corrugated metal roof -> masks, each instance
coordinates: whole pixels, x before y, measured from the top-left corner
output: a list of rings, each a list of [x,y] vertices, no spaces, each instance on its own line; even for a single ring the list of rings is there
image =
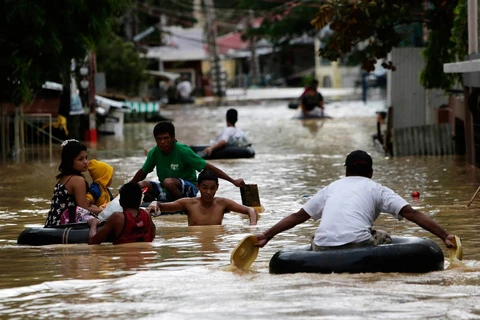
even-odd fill
[[[154,47],[149,48],[144,57],[160,59],[163,61],[183,61],[202,60],[206,60],[210,57],[204,48],[203,33],[203,28],[191,28],[185,29],[178,27],[168,27],[163,29],[168,35],[167,44],[166,46]]]
[[[147,70],[147,74],[148,73],[152,75],[167,78],[171,80],[174,80],[180,77],[181,75],[177,73],[162,71],[151,70]]]

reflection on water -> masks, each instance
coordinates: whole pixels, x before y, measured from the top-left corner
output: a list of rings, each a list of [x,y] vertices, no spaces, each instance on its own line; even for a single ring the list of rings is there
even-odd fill
[[[248,226],[248,216],[227,212],[222,226],[202,227],[188,227],[186,217],[181,215],[162,216],[154,219],[157,229],[157,237],[153,243],[116,246],[61,245],[38,247],[18,246],[15,239],[24,228],[43,225],[49,205],[58,164],[41,162],[0,165],[0,206],[0,318],[80,318],[235,319],[272,317],[279,318],[369,319],[374,318],[444,318],[467,319],[479,318],[480,250],[476,242],[480,223],[480,197],[467,210],[466,205],[480,183],[478,170],[466,165],[463,159],[455,156],[386,158],[374,148],[371,137],[375,130],[375,113],[377,106],[350,105],[337,102],[326,108],[333,120],[301,121],[291,119],[295,111],[287,109],[286,104],[238,107],[239,125],[253,142],[256,155],[255,159],[221,160],[211,162],[234,177],[257,184],[265,212],[261,214],[257,226]],[[319,223],[309,221],[279,235],[260,251],[256,261],[249,272],[229,271],[230,253],[245,235],[263,231],[288,214],[297,210],[320,188],[344,175],[343,161],[349,150],[366,149],[374,158],[374,179],[396,190],[416,208],[431,216],[449,230],[462,238],[465,266],[427,274],[312,274],[268,275],[268,262],[275,252],[286,247],[294,247],[306,244]],[[97,145],[89,145],[89,157],[107,161],[115,168],[115,176],[112,186],[115,191],[141,167],[145,157],[142,149],[154,147],[152,131],[155,123],[126,124],[123,138],[111,136],[101,137]],[[174,119],[177,140],[187,144],[207,144],[224,126],[224,117],[227,107],[207,108],[184,106],[167,110],[165,115]],[[383,214],[375,225],[396,235],[429,237],[439,244],[448,259],[448,252],[437,238],[407,220],[399,222]],[[241,202],[239,189],[221,179],[218,195]],[[411,197],[412,191],[419,191],[421,195],[417,201]],[[53,159],[58,159],[60,151],[56,148]]]

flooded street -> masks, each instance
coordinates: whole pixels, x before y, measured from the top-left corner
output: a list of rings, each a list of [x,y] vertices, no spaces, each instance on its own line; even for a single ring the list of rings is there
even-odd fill
[[[265,208],[256,226],[248,226],[248,217],[233,213],[226,213],[222,226],[188,227],[185,215],[171,215],[154,218],[158,233],[153,243],[115,246],[62,245],[38,247],[16,245],[18,234],[26,228],[43,226],[49,207],[59,163],[59,147],[55,148],[53,160],[36,160],[18,164],[0,164],[0,319],[40,319],[57,318],[80,319],[102,318],[107,319],[451,319],[480,319],[480,247],[477,240],[480,227],[480,195],[467,210],[466,205],[480,184],[480,171],[467,165],[461,156],[387,158],[374,147],[371,136],[376,130],[376,111],[383,107],[383,103],[334,102],[326,106],[326,113],[334,119],[301,121],[291,119],[296,112],[283,103],[234,107],[239,111],[238,125],[252,141],[256,154],[254,159],[216,160],[211,162],[230,175],[258,185],[261,203]],[[246,234],[262,232],[287,215],[298,210],[318,189],[345,175],[344,161],[347,154],[354,149],[364,149],[372,155],[374,166],[373,179],[395,190],[413,206],[433,218],[449,231],[462,238],[465,268],[448,268],[444,271],[421,274],[311,274],[269,275],[268,261],[278,250],[306,245],[319,222],[310,221],[278,235],[261,250],[249,273],[228,269],[231,251]],[[89,157],[105,161],[114,166],[115,174],[112,186],[115,194],[122,184],[130,180],[145,160],[144,149],[156,146],[152,132],[155,123],[125,124],[124,137],[100,136],[97,146],[89,145]],[[177,141],[189,145],[208,144],[224,127],[227,107],[204,107],[182,106],[168,108],[161,114],[174,120]],[[374,225],[395,235],[427,237],[439,244],[448,260],[448,251],[439,239],[409,221],[399,221],[383,214]],[[221,179],[217,195],[241,202],[239,189]],[[415,202],[411,196],[413,191],[421,192],[419,200]]]

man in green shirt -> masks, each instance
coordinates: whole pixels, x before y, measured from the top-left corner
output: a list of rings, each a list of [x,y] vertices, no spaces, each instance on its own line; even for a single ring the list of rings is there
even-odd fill
[[[220,169],[209,163],[199,156],[187,146],[176,141],[174,125],[170,122],[160,122],[154,127],[153,134],[156,140],[157,146],[150,150],[144,163],[141,169],[140,168],[130,182],[138,182],[142,189],[147,187],[149,195],[153,196],[157,201],[172,201],[184,197],[195,197],[198,191],[196,185],[197,177],[196,172],[206,169],[214,173],[220,178],[230,182],[238,187],[242,187],[246,185],[243,179],[233,179]],[[151,181],[143,181],[146,177],[156,167],[159,182]]]

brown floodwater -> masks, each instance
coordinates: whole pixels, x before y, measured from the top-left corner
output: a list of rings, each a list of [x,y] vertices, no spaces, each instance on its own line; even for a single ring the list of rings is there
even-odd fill
[[[265,209],[256,226],[249,226],[247,217],[233,213],[226,213],[222,226],[188,228],[186,216],[173,215],[154,218],[157,228],[157,236],[153,243],[115,246],[62,245],[35,247],[16,245],[17,235],[27,227],[42,226],[46,218],[58,168],[59,146],[55,147],[51,161],[45,154],[25,156],[21,163],[5,162],[0,167],[0,318],[21,319],[73,318],[78,319],[104,318],[117,319],[308,319],[480,319],[480,246],[477,238],[480,227],[480,196],[467,210],[466,205],[480,184],[479,170],[467,165],[462,157],[454,156],[385,158],[373,145],[371,136],[375,131],[375,111],[382,105],[338,102],[327,105],[327,111],[334,119],[300,121],[291,119],[295,112],[282,103],[240,106],[238,124],[252,141],[256,154],[254,159],[218,160],[211,162],[232,176],[258,185],[261,201]],[[230,253],[245,235],[263,231],[290,213],[297,211],[320,188],[344,175],[343,163],[346,154],[355,149],[363,149],[371,153],[374,160],[374,179],[396,191],[415,207],[436,220],[449,231],[462,237],[465,267],[450,268],[446,259],[447,270],[423,274],[382,273],[368,274],[308,274],[272,275],[268,273],[268,262],[276,251],[306,244],[319,222],[309,221],[277,236],[263,249],[248,272],[232,271],[229,267]],[[114,167],[115,175],[112,186],[114,190],[133,177],[145,160],[144,149],[154,147],[152,132],[155,123],[125,124],[123,137],[101,136],[96,145],[89,145],[89,157],[106,161]],[[163,114],[174,119],[177,139],[184,144],[208,144],[225,125],[224,117],[228,107],[201,107],[183,106],[164,109]],[[448,252],[441,241],[409,221],[397,221],[383,214],[374,225],[395,235],[428,237],[438,243],[448,259]],[[241,202],[239,189],[221,179],[218,195]],[[410,196],[414,190],[421,193],[417,202]]]

